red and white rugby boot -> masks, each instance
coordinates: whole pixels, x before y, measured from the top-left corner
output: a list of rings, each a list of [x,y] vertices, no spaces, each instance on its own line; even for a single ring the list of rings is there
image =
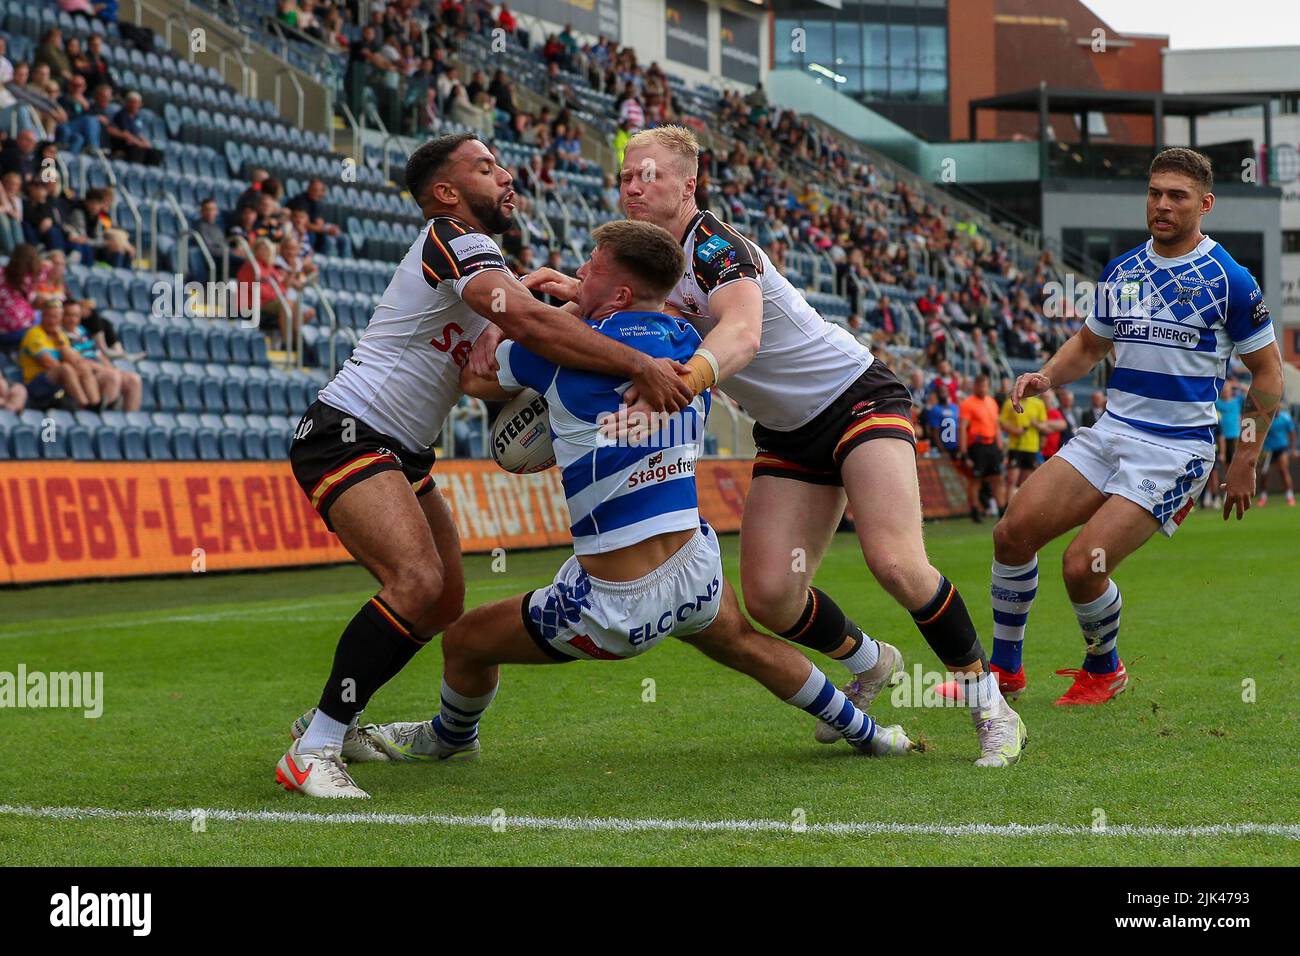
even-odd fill
[[[338,752],[330,749],[319,751],[299,751],[299,741],[295,740],[278,764],[276,771],[276,781],[287,790],[299,792],[311,797],[369,799],[369,794],[358,786],[349,775]]]
[[[997,676],[999,688],[1004,698],[1009,701],[1015,701],[1026,688],[1026,679],[1023,665],[1015,672],[1007,671],[995,664],[990,664],[990,671]],[[941,684],[936,691],[944,698],[954,700],[958,699],[959,693],[956,680],[952,680]]]
[[[1084,706],[1102,704],[1112,700],[1125,690],[1130,680],[1125,667],[1121,659],[1116,671],[1103,674],[1094,674],[1081,668],[1056,670],[1056,674],[1074,677],[1073,685],[1054,703],[1058,706]]]

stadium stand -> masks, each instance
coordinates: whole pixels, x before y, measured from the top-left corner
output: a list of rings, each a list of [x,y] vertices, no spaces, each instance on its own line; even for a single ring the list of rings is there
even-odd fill
[[[142,376],[140,411],[78,409],[59,443],[32,441],[40,419],[0,420],[0,457],[216,460],[283,456],[297,416],[352,349],[421,220],[398,180],[414,138],[471,129],[488,138],[526,199],[503,245],[520,274],[546,262],[572,271],[585,256],[591,229],[616,216],[615,158],[630,132],[662,121],[695,127],[704,146],[697,199],[754,236],[821,314],[866,340],[911,383],[918,406],[937,381],[962,393],[979,370],[1003,379],[1032,366],[1073,332],[1075,323],[1043,316],[1044,284],[1058,276],[1052,255],[1014,241],[995,241],[995,225],[959,202],[929,193],[887,161],[815,122],[771,106],[760,89],[745,94],[689,84],[601,38],[583,43],[567,32],[533,37],[522,23],[504,51],[492,47],[493,9],[489,4],[391,5],[364,25],[350,22],[344,4],[203,3],[283,57],[332,86],[355,115],[372,117],[382,137],[352,129],[363,163],[353,169],[325,137],[281,121],[270,102],[244,97],[217,75],[110,21],[0,0],[0,36],[15,67],[68,59],[76,73],[112,83],[100,114],[115,127],[127,91],[142,97],[135,128],[148,147],[120,148],[117,138],[71,151],[65,125],[75,111],[68,78],[52,74],[45,92],[64,105],[64,119],[26,89],[0,112],[0,130],[9,131],[0,164],[31,180],[41,156],[55,155],[59,177],[47,199],[63,229],[50,236],[23,234],[45,252],[67,250],[66,296],[93,301],[114,366]],[[217,280],[257,276],[291,309],[309,316],[296,340],[291,326],[248,328]],[[68,214],[99,197],[122,246],[74,234]],[[482,453],[479,410],[468,405],[448,443]],[[275,266],[247,263],[259,239],[273,241]],[[0,349],[0,376],[21,382],[19,367]],[[40,139],[30,158],[17,143],[23,129]],[[210,223],[200,213],[204,199],[214,200],[216,216]],[[176,276],[201,284],[175,292]],[[14,248],[0,230],[0,253]]]

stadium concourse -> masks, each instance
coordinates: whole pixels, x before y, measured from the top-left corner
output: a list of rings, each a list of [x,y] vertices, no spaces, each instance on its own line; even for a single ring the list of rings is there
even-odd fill
[[[421,219],[385,170],[400,171],[405,152],[367,147],[358,169],[320,135],[284,123],[268,101],[242,97],[212,70],[180,58],[139,28],[96,17],[4,0],[0,168],[7,187],[0,199],[0,250],[6,257],[0,296],[17,305],[0,317],[0,375],[10,383],[0,416],[0,457],[116,460],[281,458],[298,415],[353,346]],[[572,270],[585,257],[591,228],[617,216],[614,178],[583,153],[583,137],[619,150],[631,131],[661,122],[685,122],[706,134],[697,198],[754,235],[821,313],[870,343],[910,384],[920,417],[929,391],[955,405],[981,370],[1001,381],[1059,347],[1078,322],[1043,315],[1044,284],[1058,275],[1050,253],[992,242],[977,216],[928,201],[900,174],[814,123],[769,105],[760,89],[746,96],[688,84],[607,41],[580,44],[571,33],[530,37],[508,11],[485,4],[391,4],[364,24],[350,22],[348,5],[207,4],[336,87],[357,113],[382,114],[414,138],[473,128],[489,141],[525,196],[517,226],[501,242],[521,275],[544,263]],[[25,334],[54,300],[82,300],[87,356],[143,382],[138,409],[126,400],[77,403],[69,391],[12,399],[31,372],[14,359]],[[238,280],[235,303],[179,295],[180,281]],[[454,431],[460,451],[483,453],[482,418],[467,414]],[[260,275],[263,311],[260,330],[233,316]],[[553,105],[527,111],[516,102],[515,83],[545,92]],[[501,22],[512,26],[506,51],[492,51],[488,33]],[[57,178],[41,171],[45,157],[56,157]],[[41,436],[46,417],[60,426]]]

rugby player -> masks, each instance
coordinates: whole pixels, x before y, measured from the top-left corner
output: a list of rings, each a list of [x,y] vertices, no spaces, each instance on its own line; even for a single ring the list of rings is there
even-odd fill
[[[1101,277],[1093,316],[1039,371],[1019,376],[1010,400],[1019,411],[1027,399],[1081,378],[1114,348],[1115,360],[1104,412],[1027,479],[995,529],[991,597],[995,624],[992,666],[1006,695],[1018,694],[1026,685],[1021,653],[1026,621],[1037,590],[1039,549],[1079,525],[1083,526],[1064,554],[1062,574],[1087,646],[1082,668],[1057,672],[1074,678],[1071,687],[1055,702],[1062,706],[1106,703],[1125,690],[1129,679],[1117,649],[1122,599],[1112,575],[1121,562],[1157,532],[1172,536],[1199,496],[1214,463],[1215,404],[1234,348],[1253,377],[1242,416],[1255,424],[1242,429],[1224,484],[1223,520],[1235,509],[1239,521],[1250,507],[1256,484],[1256,464],[1282,391],[1281,359],[1268,311],[1255,278],[1200,228],[1215,202],[1210,161],[1193,150],[1179,147],[1163,150],[1151,163],[1145,212],[1151,238],[1108,263]]]
[[[908,753],[912,746],[900,727],[878,727],[794,647],[751,629],[723,572],[717,535],[698,515],[695,475],[710,399],[707,390],[642,445],[613,445],[600,434],[600,421],[623,404],[621,377],[558,366],[520,343],[505,341],[498,347],[496,372],[479,376],[468,365],[460,378],[465,392],[486,399],[508,399],[526,386],[543,394],[549,403],[551,432],[571,516],[574,553],[549,586],[476,608],[450,626],[443,639],[444,668],[440,712],[430,721],[392,723],[369,729],[395,760],[461,759],[478,755],[478,721],[496,694],[500,664],[549,664],[583,660],[623,660],[642,654],[671,636],[687,641],[714,659],[753,677],[784,701],[831,722],[837,734],[861,752],[877,755]],[[661,313],[665,298],[681,278],[685,258],[674,236],[649,222],[609,222],[593,230],[594,251],[578,273],[577,308],[599,333],[665,359],[690,360],[701,342],[692,325]]]
[[[963,682],[978,736],[981,766],[1000,767],[1017,762],[1026,733],[1023,722],[1002,698],[967,609],[954,586],[930,564],[924,548],[910,394],[889,369],[850,333],[824,320],[777,270],[759,247],[694,202],[699,150],[694,134],[681,126],[663,126],[636,134],[627,145],[621,175],[621,200],[628,218],[661,225],[681,241],[687,265],[667,303],[699,329],[704,341],[688,363],[691,388],[698,394],[718,383],[754,417],[758,453],[742,520],[740,565],[746,609],[760,624],[788,639],[842,661],[852,676],[844,691],[864,711],[881,690],[902,674],[902,658],[895,646],[869,638],[812,579],[850,502],[863,554],[873,576],[908,612],[943,664]],[[526,276],[525,285],[573,301],[577,283],[552,269]],[[815,730],[819,742],[837,741],[836,729],[823,722]]]
[[[277,780],[288,789],[319,797],[362,797],[342,761],[384,760],[387,756],[356,723],[374,693],[463,610],[464,586],[458,537],[446,504],[432,483],[433,444],[451,407],[460,397],[459,372],[489,316],[520,343],[546,359],[620,378],[666,410],[682,409],[693,397],[671,362],[657,360],[599,333],[573,316],[539,302],[514,278],[491,235],[510,227],[514,209],[510,174],[498,165],[488,147],[470,135],[450,135],[423,144],[408,159],[405,183],[428,222],[396,271],[356,349],[300,420],[289,455],[294,474],[313,506],[351,554],[378,578],[381,591],[363,605],[342,633],[319,705],[293,722],[294,742],[277,766]]]

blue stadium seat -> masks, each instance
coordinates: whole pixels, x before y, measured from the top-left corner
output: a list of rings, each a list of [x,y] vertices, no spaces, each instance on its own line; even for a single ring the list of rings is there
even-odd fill
[[[214,325],[208,330],[207,345],[207,355],[212,362],[231,363],[230,344],[230,335],[227,329],[219,325]]]
[[[247,409],[251,412],[265,413],[269,411],[269,401],[267,391],[267,381],[250,378],[245,384],[245,396]]]
[[[185,361],[191,358],[188,351],[186,330],[170,325],[163,334],[165,348],[168,359],[175,361]]]
[[[111,427],[101,426],[94,431],[94,456],[101,461],[117,461],[123,459],[122,436],[122,431]]]
[[[40,444],[37,429],[31,425],[23,424],[12,429],[9,434],[10,438],[10,450],[14,459],[25,460],[33,460],[41,457]]]
[[[178,380],[179,403],[177,407],[182,410],[197,413],[204,411],[204,402],[203,383],[198,379],[192,376],[183,376]]]
[[[267,409],[271,414],[282,415],[290,415],[290,404],[288,396],[288,384],[285,379],[276,377],[266,381],[268,398]]]
[[[233,429],[223,428],[218,434],[221,457],[226,460],[242,460],[245,456],[241,432]]]
[[[174,428],[171,434],[171,444],[174,457],[178,460],[195,460],[199,458],[195,433],[187,428]]]
[[[222,452],[218,434],[215,430],[208,428],[200,428],[194,434],[197,450],[197,456],[199,460],[210,461],[222,460]]]
[[[67,430],[66,437],[69,456],[74,460],[83,461],[94,460],[96,456],[92,431],[83,425],[75,425]]]
[[[242,432],[243,457],[252,460],[259,460],[267,457],[265,440],[261,431],[249,428]]]
[[[223,394],[225,409],[230,412],[242,413],[248,409],[245,401],[245,384],[241,379],[229,378],[223,384]]]
[[[225,404],[222,385],[221,381],[211,378],[204,378],[201,383],[201,395],[202,407],[204,411],[220,414],[227,410]]]
[[[311,404],[315,400],[317,388],[311,383],[301,379],[290,380],[288,391],[288,396],[290,408],[290,414],[301,415]]]
[[[210,357],[208,349],[208,337],[205,330],[201,327],[192,327],[186,334],[186,347],[191,360],[195,361],[206,362]],[[212,361],[223,361],[225,360],[212,358]]]

